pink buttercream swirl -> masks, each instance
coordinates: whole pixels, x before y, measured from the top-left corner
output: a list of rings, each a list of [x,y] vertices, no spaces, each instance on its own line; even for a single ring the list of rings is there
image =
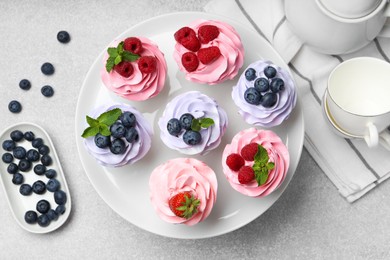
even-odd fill
[[[96,108],[90,113],[90,117],[96,118],[103,113],[107,111],[111,110],[115,108],[120,108],[122,112],[129,111],[135,115],[136,119],[136,123],[135,127],[138,133],[139,137],[138,141],[133,143],[129,143],[123,138],[122,138],[127,145],[125,152],[122,154],[113,154],[109,148],[101,148],[97,147],[94,141],[94,137],[89,137],[84,139],[84,143],[85,147],[89,153],[95,158],[98,163],[104,166],[114,167],[118,167],[123,166],[127,164],[132,164],[143,158],[151,148],[152,139],[153,133],[152,128],[150,124],[142,114],[133,107],[129,105],[125,104],[107,104]]]
[[[239,108],[239,112],[243,118],[248,124],[265,127],[271,127],[279,125],[285,120],[286,120],[292,111],[296,104],[297,96],[296,88],[291,76],[288,72],[269,61],[259,60],[249,65],[247,68],[252,68],[256,70],[256,77],[266,77],[263,71],[268,66],[273,66],[278,71],[275,77],[280,78],[284,81],[284,90],[277,93],[278,98],[276,103],[273,107],[267,108],[260,105],[252,105],[245,101],[244,94],[247,88],[254,87],[255,80],[249,81],[245,78],[245,71],[240,77],[236,86],[233,87],[232,94],[233,101]]]
[[[285,178],[288,170],[290,159],[288,150],[280,138],[273,132],[269,130],[262,130],[254,128],[250,128],[237,133],[233,138],[231,144],[227,144],[223,152],[222,159],[222,164],[224,173],[228,181],[233,188],[242,194],[253,197],[263,197],[268,195],[278,188]],[[269,157],[269,161],[275,163],[275,167],[270,171],[266,183],[260,186],[258,184],[255,180],[247,184],[241,184],[238,180],[238,173],[231,170],[226,163],[226,159],[230,154],[235,153],[240,154],[241,149],[246,145],[252,143],[257,143],[263,146],[267,150]],[[252,167],[254,162],[246,161],[245,165]]]
[[[228,125],[228,118],[226,112],[219,106],[215,100],[204,94],[198,91],[189,91],[175,97],[168,103],[161,117],[158,122],[161,140],[170,148],[179,151],[184,154],[192,155],[197,154],[205,154],[215,148],[219,145]],[[207,128],[203,128],[199,131],[202,137],[202,141],[196,145],[188,145],[183,140],[184,131],[177,137],[170,134],[167,129],[167,124],[170,119],[175,118],[179,119],[184,113],[189,113],[195,117],[193,118],[213,118],[214,124]]]
[[[201,44],[201,48],[205,48],[213,46],[216,46],[220,49],[221,55],[218,59],[210,64],[205,65],[200,62],[198,68],[192,72],[187,71],[182,64],[181,57],[185,53],[190,51],[177,42],[176,44],[173,56],[178,65],[180,70],[186,73],[186,79],[197,83],[206,83],[210,85],[214,85],[222,82],[228,79],[233,79],[237,74],[240,68],[242,67],[244,59],[244,49],[240,37],[234,28],[228,24],[220,21],[198,19],[187,26],[191,28],[197,33],[199,28],[204,25],[213,25],[219,28],[219,34],[217,38],[206,44]]]
[[[168,161],[154,169],[149,179],[150,197],[151,201],[154,208],[160,218],[170,223],[182,223],[190,226],[199,223],[208,217],[216,201],[218,186],[216,176],[213,170],[203,162],[192,158],[177,158]],[[169,199],[179,193],[188,191],[196,198],[200,200],[200,204],[196,213],[191,218],[187,219],[176,216],[171,210],[169,206]]]
[[[142,43],[143,50],[140,56],[152,56],[156,58],[157,62],[156,71],[152,73],[145,74],[140,71],[138,67],[137,61],[132,62],[134,71],[132,75],[127,78],[122,76],[113,69],[109,72],[106,71],[105,65],[108,58],[108,53],[106,52],[103,59],[104,66],[101,70],[102,81],[107,88],[117,94],[129,100],[138,101],[142,101],[153,97],[160,93],[164,86],[167,72],[167,65],[163,54],[159,49],[157,45],[147,38],[141,37],[137,37]],[[120,41],[116,40],[109,46],[116,47]]]

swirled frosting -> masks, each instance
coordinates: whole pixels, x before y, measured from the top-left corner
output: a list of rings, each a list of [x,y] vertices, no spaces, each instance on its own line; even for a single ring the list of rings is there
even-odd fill
[[[262,130],[254,128],[251,128],[238,132],[233,138],[231,144],[227,144],[223,152],[222,161],[223,170],[226,177],[231,186],[237,191],[245,195],[253,197],[261,197],[266,196],[278,188],[285,178],[288,170],[290,159],[288,150],[279,137],[273,132],[269,130]],[[233,153],[238,153],[239,155],[242,148],[249,143],[257,143],[263,146],[268,152],[270,162],[274,162],[275,166],[269,173],[266,183],[260,186],[258,184],[255,180],[247,184],[241,184],[238,180],[238,172],[234,172],[227,166],[226,161],[227,156]],[[245,165],[252,167],[254,162],[252,161],[246,161]]]
[[[199,223],[208,217],[216,201],[217,193],[217,180],[214,171],[203,162],[192,158],[179,158],[170,160],[165,163],[160,165],[154,169],[149,179],[150,197],[152,205],[160,218],[170,223],[180,223],[188,225],[193,225]],[[176,216],[171,210],[169,206],[169,199],[179,193],[188,191],[196,198],[200,200],[200,204],[196,213],[191,218],[187,219]]]
[[[167,72],[167,65],[163,54],[159,49],[157,45],[147,38],[141,37],[137,37],[142,43],[143,50],[140,56],[152,56],[156,58],[157,62],[156,71],[148,74],[143,74],[139,69],[136,61],[132,62],[134,71],[132,75],[127,78],[122,76],[114,70],[107,72],[105,65],[108,58],[108,53],[106,52],[103,59],[104,65],[101,72],[102,81],[107,88],[117,94],[129,100],[140,101],[146,100],[155,96],[160,93],[164,86]],[[116,47],[120,41],[116,40],[109,46]]]
[[[137,131],[139,136],[138,140],[133,143],[129,143],[124,139],[123,139],[127,145],[125,152],[122,154],[112,154],[109,148],[101,148],[97,147],[94,141],[94,137],[89,137],[84,139],[84,143],[85,147],[89,153],[96,159],[98,163],[104,166],[117,167],[123,166],[127,164],[132,164],[143,158],[147,153],[151,147],[151,138],[153,134],[152,128],[148,121],[144,118],[142,114],[133,107],[129,105],[125,104],[108,104],[98,107],[91,112],[89,116],[93,118],[96,118],[103,113],[107,111],[111,110],[115,108],[120,108],[122,112],[129,111],[135,115],[136,119],[136,123],[135,127]]]
[[[273,107],[267,108],[260,105],[254,105],[247,103],[244,97],[245,90],[250,87],[253,87],[255,80],[249,82],[245,77],[245,71],[240,77],[236,86],[233,87],[232,94],[233,101],[239,108],[239,112],[243,118],[248,124],[265,127],[272,127],[281,124],[286,119],[287,119],[296,104],[297,98],[297,94],[295,85],[291,77],[287,71],[277,66],[269,61],[259,60],[246,67],[256,69],[256,77],[265,77],[263,70],[271,64],[277,71],[276,77],[281,78],[284,82],[284,90],[277,93],[278,98],[276,103]]]
[[[197,91],[190,91],[177,96],[168,103],[162,115],[159,119],[158,123],[160,130],[160,136],[165,145],[172,149],[179,151],[184,154],[192,155],[197,154],[204,154],[217,147],[220,143],[222,137],[226,130],[228,123],[228,118],[226,112],[219,106],[215,100]],[[210,118],[214,120],[214,124],[207,128],[202,128],[200,132],[202,139],[200,143],[196,145],[189,145],[184,142],[182,137],[184,133],[181,134],[177,137],[170,134],[167,129],[167,124],[170,119],[175,118],[179,119],[184,113],[190,113],[196,118]]]
[[[244,58],[244,49],[240,37],[234,28],[228,24],[220,21],[198,19],[186,26],[191,28],[197,33],[200,26],[207,25],[213,25],[219,28],[219,33],[218,37],[206,44],[201,44],[201,48],[205,48],[213,46],[219,47],[221,55],[217,60],[207,65],[200,63],[197,69],[193,72],[189,72],[182,66],[181,58],[183,54],[190,51],[177,42],[176,44],[173,56],[178,65],[180,70],[186,73],[186,79],[197,83],[206,83],[210,85],[214,85],[222,82],[228,79],[233,79],[237,74],[240,68],[242,67]]]

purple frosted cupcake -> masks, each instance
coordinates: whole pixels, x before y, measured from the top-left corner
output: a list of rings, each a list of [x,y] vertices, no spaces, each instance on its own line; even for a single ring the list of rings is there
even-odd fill
[[[152,127],[142,114],[133,107],[126,104],[108,104],[95,108],[86,119],[89,125],[85,130],[82,136],[85,138],[84,143],[85,147],[89,153],[96,159],[98,163],[104,166],[114,167],[118,167],[134,163],[143,158],[147,153],[151,147],[151,139],[153,135]],[[98,128],[96,130],[96,124],[100,124]]]
[[[190,155],[199,154],[205,154],[219,145],[227,127],[228,121],[226,112],[219,106],[215,100],[197,91],[190,91],[177,96],[168,103],[158,123],[160,130],[160,136],[165,145],[184,154]]]

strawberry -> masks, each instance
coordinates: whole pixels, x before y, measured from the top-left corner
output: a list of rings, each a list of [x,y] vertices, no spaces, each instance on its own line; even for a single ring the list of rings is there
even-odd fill
[[[256,143],[251,143],[244,146],[241,151],[241,156],[247,161],[254,161],[254,158],[258,150],[258,144]]]
[[[210,47],[199,49],[198,53],[198,57],[201,63],[205,64],[206,65],[211,63],[217,59],[218,59],[221,54],[220,49],[216,46],[212,46]]]
[[[124,50],[128,51],[135,54],[141,54],[142,50],[143,50],[141,41],[138,38],[134,37],[129,37],[124,40]]]
[[[187,192],[182,192],[177,194],[170,198],[168,203],[170,208],[172,211],[176,216],[188,219],[192,217],[197,211],[197,209],[200,203],[200,200],[196,199],[190,192],[186,191]]]
[[[233,153],[226,157],[226,163],[229,168],[234,171],[238,171],[241,167],[245,165],[245,163],[244,159],[240,155],[236,153]]]
[[[238,173],[238,181],[242,184],[246,184],[252,181],[255,177],[254,170],[249,166],[245,166],[241,167]]]
[[[132,65],[131,62],[123,61],[118,64],[114,66],[114,70],[122,76],[127,78],[131,76],[132,75],[134,70]]]
[[[152,56],[143,56],[138,59],[138,67],[141,72],[147,74],[152,73],[156,70],[157,64],[156,58]]]
[[[196,70],[199,64],[199,62],[198,58],[195,53],[191,52],[187,52],[182,55],[181,61],[184,67],[188,72],[192,72]]]
[[[219,33],[219,28],[213,25],[204,25],[198,28],[198,37],[199,39],[202,44],[205,44],[213,40],[218,37]]]

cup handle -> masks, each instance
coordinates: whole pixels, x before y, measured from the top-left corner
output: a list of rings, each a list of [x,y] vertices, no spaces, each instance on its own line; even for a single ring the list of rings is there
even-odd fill
[[[376,127],[373,123],[372,124],[371,122],[366,125],[367,127],[367,132],[364,138],[369,148],[374,147],[378,145],[379,140],[379,136],[378,131]]]
[[[385,148],[390,151],[390,130],[386,130],[382,132],[379,136],[380,140],[379,138],[379,143]]]
[[[387,20],[383,27],[379,33],[378,36],[380,37],[384,37],[389,38],[390,36],[390,19],[387,19]],[[384,10],[383,15],[384,16],[388,18],[390,17],[390,3],[387,3],[387,5]]]

